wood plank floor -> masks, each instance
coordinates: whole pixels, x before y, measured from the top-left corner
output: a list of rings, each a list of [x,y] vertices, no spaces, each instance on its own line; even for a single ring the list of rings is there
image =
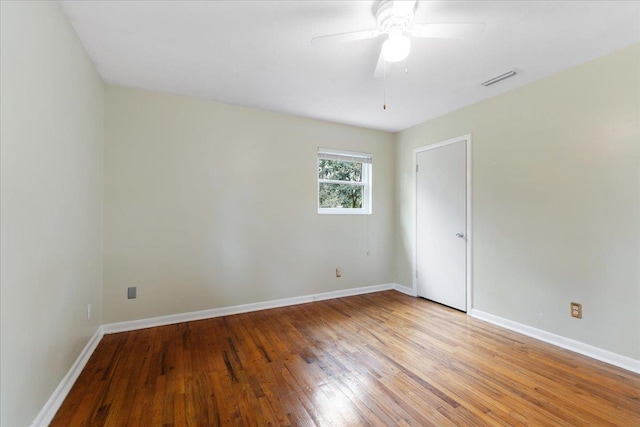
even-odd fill
[[[52,422],[51,426],[113,426],[320,425],[339,426],[364,425],[475,426],[512,425],[599,425],[640,426],[640,376],[502,329],[431,302],[390,291],[109,335],[105,335]]]

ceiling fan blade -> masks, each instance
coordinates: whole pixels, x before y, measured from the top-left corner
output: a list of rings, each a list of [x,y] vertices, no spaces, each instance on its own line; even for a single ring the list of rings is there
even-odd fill
[[[413,25],[409,32],[413,37],[452,39],[472,39],[481,35],[484,31],[486,24],[482,23],[434,23],[432,24],[421,24]]]
[[[375,79],[384,78],[385,74],[385,72],[389,70],[391,67],[392,63],[386,62],[386,65],[385,62],[384,56],[381,49],[379,56],[376,67],[374,73],[374,77]]]
[[[392,13],[394,16],[398,16],[402,17],[410,15],[414,12],[416,0],[395,0],[393,3],[393,8]]]
[[[364,30],[349,32],[335,34],[323,36],[316,37],[311,40],[312,45],[338,44],[365,39],[369,39],[374,38],[380,35],[382,33],[377,29],[372,29],[370,30]]]

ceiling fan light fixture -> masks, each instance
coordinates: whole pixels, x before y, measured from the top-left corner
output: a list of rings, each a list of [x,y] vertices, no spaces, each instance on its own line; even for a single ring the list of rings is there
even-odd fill
[[[390,34],[389,38],[382,44],[382,54],[386,62],[398,62],[408,57],[410,50],[411,44],[409,39],[401,33]]]

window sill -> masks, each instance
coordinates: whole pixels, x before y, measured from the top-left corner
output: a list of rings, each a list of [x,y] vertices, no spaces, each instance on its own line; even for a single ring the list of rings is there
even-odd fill
[[[321,215],[371,215],[371,211],[364,209],[318,209],[317,213]]]

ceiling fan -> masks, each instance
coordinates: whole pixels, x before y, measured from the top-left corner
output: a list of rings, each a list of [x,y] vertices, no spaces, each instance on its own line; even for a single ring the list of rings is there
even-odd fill
[[[398,62],[407,58],[411,48],[411,41],[409,37],[455,39],[471,39],[481,34],[485,27],[484,23],[433,23],[413,24],[417,0],[379,0],[374,3],[372,11],[378,28],[322,36],[313,38],[311,42],[315,45],[342,43],[366,39],[372,39],[383,35],[387,37],[382,46],[374,74],[376,78],[384,76],[386,63]]]

